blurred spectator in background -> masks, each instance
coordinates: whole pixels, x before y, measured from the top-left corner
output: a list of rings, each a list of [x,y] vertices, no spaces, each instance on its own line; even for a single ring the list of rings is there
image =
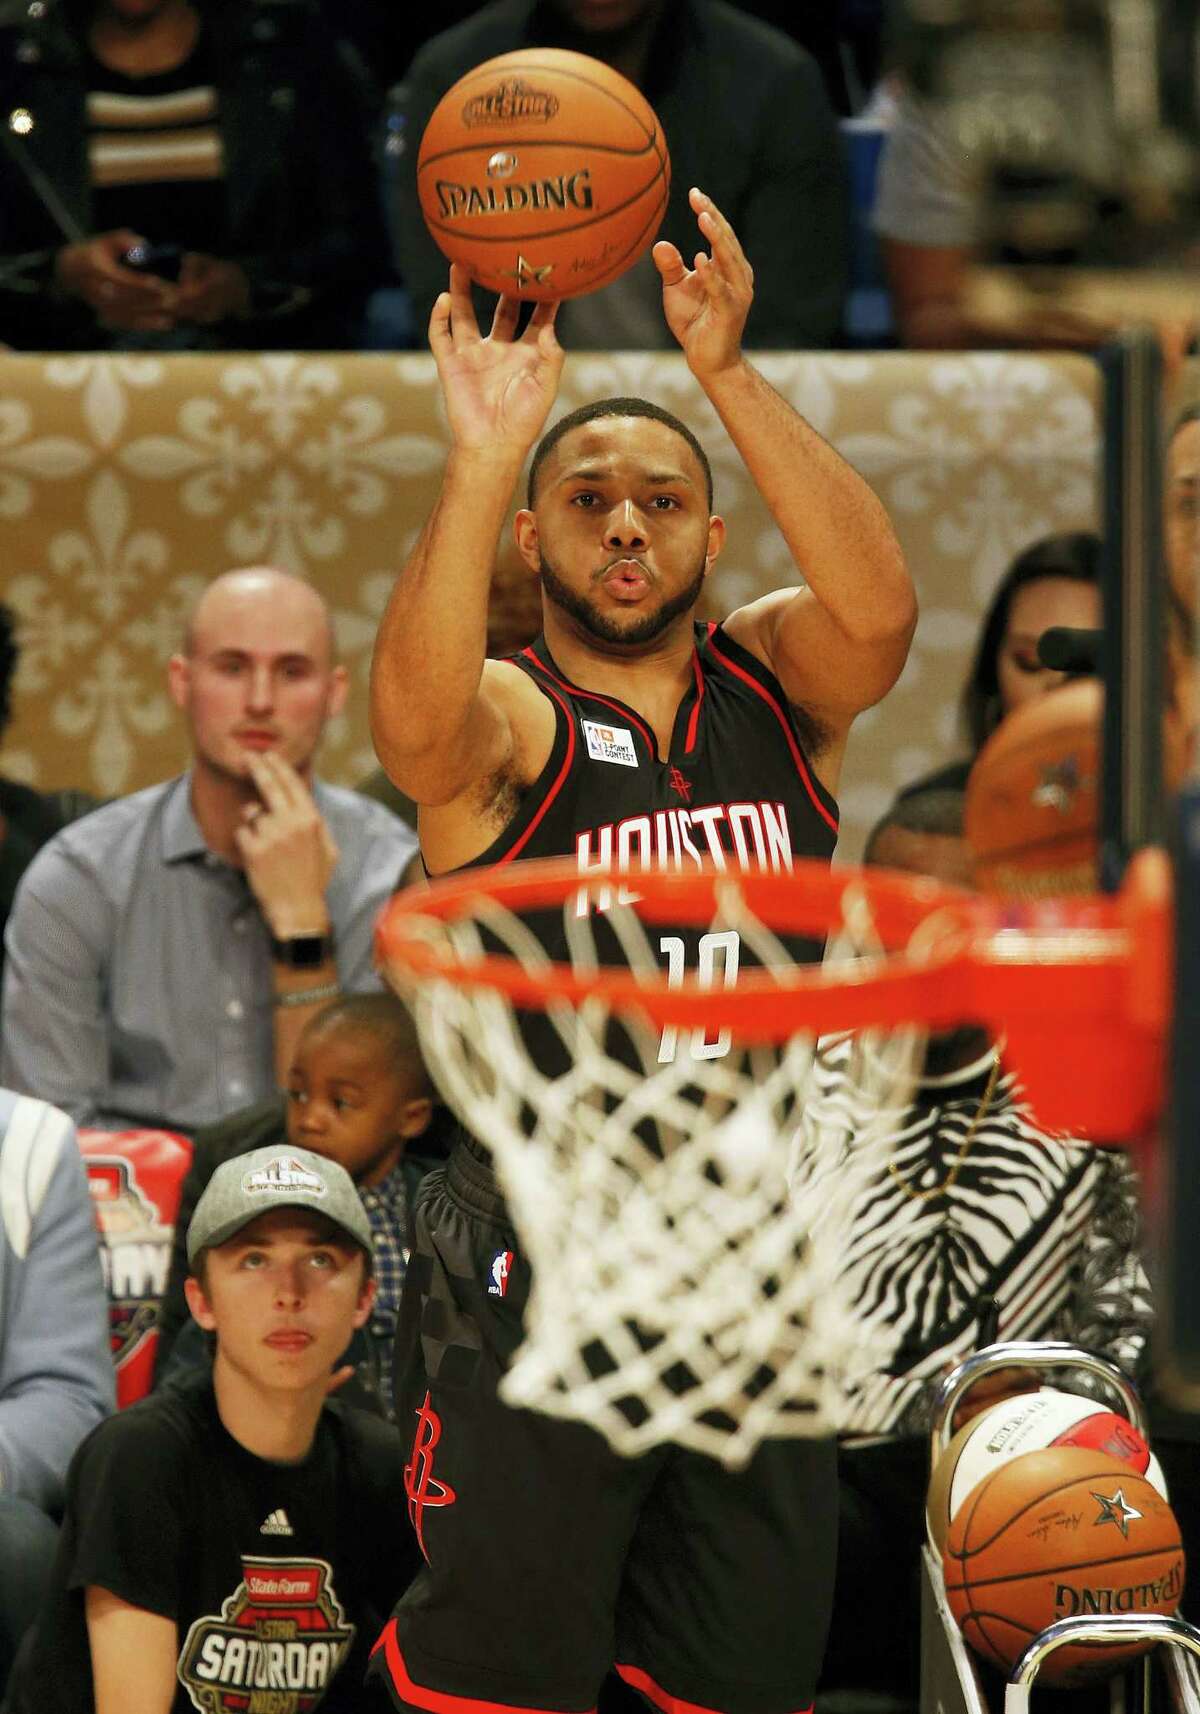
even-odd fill
[[[42,0],[0,8],[0,341],[27,349],[144,348],[197,349],[356,347],[366,295],[390,276],[380,197],[369,145],[370,106],[347,56],[320,22],[312,0]]]
[[[4,961],[3,934],[19,880],[38,849],[68,822],[99,801],[85,792],[66,790],[45,794],[0,774],[0,979],[2,983]],[[8,725],[11,713],[11,695],[19,654],[15,617],[11,609],[0,603],[0,738]]]
[[[604,60],[637,85],[655,108],[665,133],[673,163],[670,201],[659,234],[689,257],[695,252],[694,216],[686,200],[691,186],[701,186],[734,226],[755,272],[755,295],[743,344],[760,348],[825,348],[837,341],[846,281],[848,206],[839,136],[820,73],[812,58],[785,36],[719,0],[494,0],[469,20],[431,40],[417,55],[408,74],[406,132],[398,224],[401,272],[411,293],[418,327],[425,327],[436,295],[447,287],[448,264],[425,229],[415,189],[419,139],[436,104],[455,81],[482,60],[531,45],[573,49]],[[674,344],[661,312],[661,281],[648,253],[617,282],[562,306],[556,325],[565,345],[580,349],[666,349]]]
[[[225,1160],[257,1148],[286,1143],[336,1161],[354,1181],[370,1222],[376,1294],[371,1313],[347,1355],[356,1372],[347,1399],[393,1416],[392,1357],[401,1290],[408,1259],[411,1206],[417,1190],[433,1161],[427,1152],[435,1105],[412,1019],[402,1002],[392,993],[347,995],[317,1013],[300,1036],[283,1100],[241,1112],[197,1136],[192,1165],[183,1185],[175,1229],[170,1276],[159,1312],[155,1383],[174,1379],[208,1363],[207,1345],[189,1316],[184,1289],[188,1272],[185,1235],[196,1205],[217,1167]],[[445,1130],[449,1115],[440,1107],[437,1129]]]
[[[379,989],[371,958],[374,920],[416,847],[415,834],[378,803],[313,779],[313,759],[325,725],[344,705],[347,679],[334,657],[330,614],[318,594],[301,579],[270,567],[229,571],[211,583],[190,618],[182,651],[169,662],[169,688],[188,725],[193,759],[187,774],[103,807],[55,836],[25,872],[10,919],[3,1005],[3,1074],[12,1087],[53,1098],[80,1122],[108,1127],[155,1126],[190,1132],[284,1086],[300,1028],[340,990]]]
[[[1050,294],[1016,319],[983,316],[970,301],[971,272],[978,259],[986,189],[938,108],[906,90],[901,93],[880,163],[873,223],[881,239],[901,342],[912,349],[1035,347],[1092,349],[1112,335],[1114,327],[1060,308]]]
[[[1038,638],[1050,627],[1095,629],[1101,626],[1101,599],[1099,586],[1100,540],[1093,533],[1077,532],[1044,538],[1023,550],[1005,572],[986,611],[961,704],[962,723],[970,744],[970,755],[904,787],[901,797],[937,787],[962,790],[975,756],[1006,714],[1022,703],[1062,683],[1064,675],[1041,665],[1037,651]]]
[[[902,87],[880,162],[873,222],[881,241],[901,343],[912,349],[969,348],[1043,348],[1092,350],[1112,339],[1129,314],[1102,313],[1063,303],[1062,289],[1037,292],[1018,287],[998,300],[982,301],[976,296],[977,267],[985,258],[988,196],[986,160],[975,159],[941,106]],[[1154,311],[1168,364],[1178,362],[1196,325],[1194,313],[1164,314]],[[1068,121],[1078,129],[1092,124],[1102,133],[1103,120],[1088,103]],[[1074,258],[1066,251],[1039,258],[1048,266],[1067,270]],[[1092,139],[1093,153],[1103,154],[1107,139],[1102,135]],[[980,96],[980,126],[986,125],[987,107]],[[1015,285],[1021,273],[1013,268],[1009,282]],[[1016,262],[1023,258],[1002,254],[1001,261]]]
[[[0,1089],[0,1568],[0,1699],[22,1634],[33,1622],[49,1583],[70,1460],[79,1442],[115,1405],[114,1371],[109,1347],[108,1316],[90,1195],[73,1125],[65,1115],[45,1103]]]
[[[963,834],[963,794],[962,787],[933,785],[917,788],[899,798],[870,835],[863,860],[866,864],[926,875],[947,884],[970,888],[973,884],[973,856]]]
[[[829,98],[839,116],[856,112],[879,76],[886,0],[826,0],[821,4],[796,4],[796,0],[737,0],[737,8],[787,34],[818,61]],[[481,10],[481,0],[440,0],[436,21],[418,7],[398,6],[394,0],[320,0],[329,24],[352,41],[380,79],[389,84],[399,79],[425,42]]]

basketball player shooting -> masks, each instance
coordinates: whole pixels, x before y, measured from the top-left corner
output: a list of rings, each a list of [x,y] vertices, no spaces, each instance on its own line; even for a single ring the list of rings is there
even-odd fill
[[[501,298],[488,336],[478,332],[466,273],[455,266],[429,324],[452,440],[440,497],[398,580],[379,632],[372,675],[372,732],[387,773],[420,804],[421,847],[429,872],[573,853],[581,866],[791,865],[793,858],[832,856],[839,770],[853,717],[887,693],[903,666],[916,618],[913,588],[885,512],[866,484],[767,383],[740,349],[754,278],[734,231],[708,197],[691,191],[704,250],[689,268],[673,244],[655,245],[666,320],[781,530],[804,586],[771,592],[714,626],[695,623],[696,601],[725,540],[703,448],[683,422],[641,399],[606,400],[565,417],[539,442],[564,365],[551,305],[538,305],[518,338],[518,300]],[[678,1446],[624,1459],[588,1427],[506,1407],[496,1390],[519,1339],[529,1275],[483,1144],[462,1132],[444,1173],[432,1174],[419,1206],[397,1348],[398,1420],[416,1425],[405,1484],[426,1567],[403,1597],[374,1654],[398,1707],[589,1710],[611,1665],[654,1706],[752,1714],[794,1714],[811,1703],[827,1625],[836,1530],[835,1452],[828,1440],[768,1439],[738,1473]],[[495,544],[534,443],[527,502],[514,521],[520,553],[543,587],[544,635],[510,661],[486,660],[486,618]]]

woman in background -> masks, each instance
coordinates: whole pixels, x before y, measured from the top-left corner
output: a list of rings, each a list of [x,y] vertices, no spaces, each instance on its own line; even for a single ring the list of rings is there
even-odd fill
[[[1004,717],[1017,707],[1064,682],[1064,674],[1041,665],[1037,651],[1038,639],[1049,628],[1098,629],[1102,623],[1099,578],[1100,539],[1092,533],[1077,532],[1043,538],[1022,551],[1004,573],[985,614],[971,669],[961,698],[961,719],[970,743],[970,755],[904,787],[898,797],[935,789],[962,790],[975,757]]]

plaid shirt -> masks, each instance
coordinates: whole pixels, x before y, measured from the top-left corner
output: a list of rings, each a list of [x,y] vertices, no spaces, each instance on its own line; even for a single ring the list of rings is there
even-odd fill
[[[391,1421],[394,1417],[393,1376],[394,1340],[403,1283],[409,1255],[408,1235],[411,1201],[427,1164],[402,1160],[378,1185],[357,1187],[371,1225],[376,1293],[370,1324],[371,1343],[377,1366],[380,1399]]]

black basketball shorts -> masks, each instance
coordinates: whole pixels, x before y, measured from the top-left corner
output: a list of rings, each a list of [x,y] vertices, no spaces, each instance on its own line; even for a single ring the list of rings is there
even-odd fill
[[[836,1458],[831,1441],[777,1440],[764,1444],[744,1470],[731,1473],[706,1456],[670,1446],[633,1459],[620,1456],[590,1427],[507,1407],[497,1396],[498,1382],[519,1342],[528,1275],[488,1168],[460,1143],[446,1168],[428,1175],[420,1197],[397,1341],[397,1419],[414,1433],[405,1479],[411,1515],[425,1561],[377,1643],[371,1669],[387,1682],[397,1707],[453,1714],[519,1709],[579,1714],[594,1709],[601,1681],[612,1666],[664,1714],[794,1714],[811,1706],[828,1626],[836,1551]]]

